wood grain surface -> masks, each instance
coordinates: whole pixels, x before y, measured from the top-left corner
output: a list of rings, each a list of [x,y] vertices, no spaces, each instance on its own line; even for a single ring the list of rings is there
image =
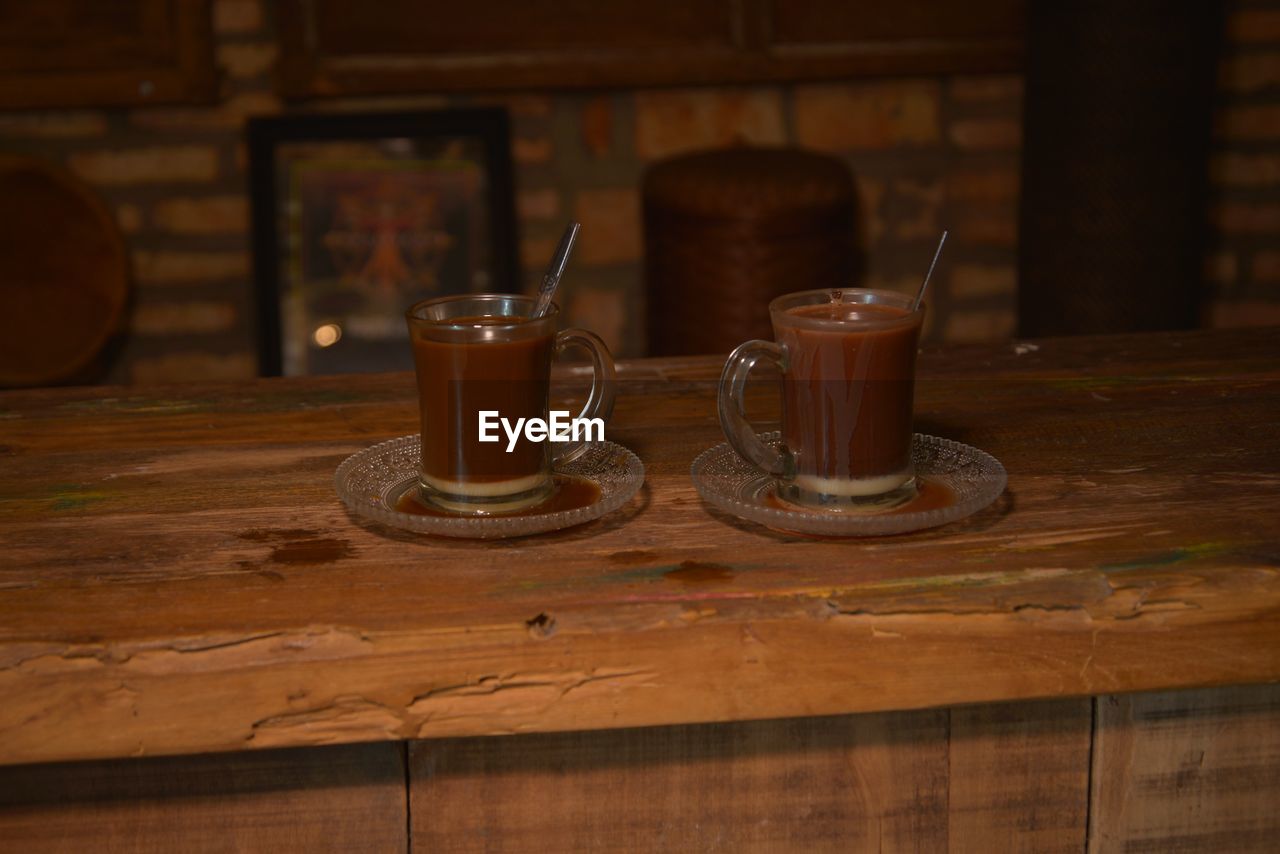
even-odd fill
[[[946,711],[927,710],[909,713],[849,716],[711,726],[690,726],[416,742],[411,747],[410,810],[414,843],[432,851],[520,851],[531,838],[555,851],[626,850],[879,850],[939,850],[946,841]]]
[[[1088,699],[774,721],[412,742],[410,749],[410,811],[414,844],[430,851],[521,851],[532,838],[550,850],[717,851],[1080,851],[1085,846],[1091,705]]]
[[[83,109],[94,106],[142,107],[174,103],[213,104],[219,95],[219,72],[215,64],[211,0],[134,0],[103,15],[101,4],[88,0],[46,0],[33,11],[29,4],[6,2],[0,5],[6,31],[0,47],[0,107],[7,110],[41,108]]]
[[[1095,739],[1090,852],[1274,852],[1280,837],[1280,717],[1280,685],[1232,687],[1198,691],[1098,697]]]
[[[950,710],[948,780],[949,852],[964,852],[1080,852],[1086,838],[1091,736],[1093,719],[1091,699],[958,707]]]
[[[554,15],[538,5],[509,0],[491,0],[482,6],[444,5],[425,17],[411,0],[385,0],[377,4],[333,0],[323,3],[283,0],[275,8],[281,51],[279,84],[284,95],[303,97],[432,91],[681,86],[904,74],[1014,71],[1022,67],[1026,3],[1021,0],[970,0],[961,13],[943,0],[900,0],[869,15],[843,2],[811,2],[798,6],[761,0],[654,0],[642,5],[572,1],[558,5]]]
[[[0,399],[0,762],[13,763],[347,742],[811,716],[1279,680],[1280,584],[1275,502],[1280,490],[1280,341],[1274,330],[1073,339],[925,352],[917,394],[917,429],[982,447],[1007,465],[1010,489],[994,506],[963,522],[918,534],[869,540],[822,541],[775,532],[713,512],[700,502],[687,473],[693,456],[721,440],[713,401],[719,358],[644,361],[624,366],[609,438],[635,449],[649,469],[646,489],[621,513],[575,529],[511,542],[449,541],[395,531],[349,515],[333,493],[332,472],[347,454],[417,429],[413,384],[407,375],[268,380],[239,384],[8,392]]]
[[[331,851],[402,852],[409,850],[403,745],[390,743],[209,755],[0,767],[0,850],[18,852],[136,852]]]

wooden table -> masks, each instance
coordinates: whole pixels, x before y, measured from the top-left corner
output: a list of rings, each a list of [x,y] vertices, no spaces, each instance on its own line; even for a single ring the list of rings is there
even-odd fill
[[[634,449],[649,468],[646,488],[623,512],[576,529],[510,542],[461,542],[416,536],[351,517],[335,496],[331,474],[347,454],[417,428],[412,378],[402,375],[292,379],[154,389],[98,388],[0,394],[0,790],[0,848],[187,850],[266,847],[305,850],[568,850],[607,847],[731,850],[1268,850],[1280,831],[1280,704],[1280,670],[1280,334],[1265,330],[1068,339],[924,353],[917,395],[917,429],[980,446],[1006,463],[1010,488],[994,506],[963,522],[918,534],[859,541],[808,540],[737,521],[702,505],[687,475],[691,458],[720,439],[712,401],[720,358],[653,360],[624,365],[610,438]]]

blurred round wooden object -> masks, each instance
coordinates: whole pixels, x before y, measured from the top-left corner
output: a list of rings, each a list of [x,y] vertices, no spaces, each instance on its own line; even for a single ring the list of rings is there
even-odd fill
[[[35,158],[0,155],[0,386],[35,386],[87,380],[95,361],[121,323],[128,296],[128,262],[125,244],[108,210],[86,185],[67,172]]]
[[[856,197],[853,175],[844,160],[793,148],[737,148],[684,154],[652,165],[643,178],[648,355],[722,353],[751,338],[773,339],[767,303],[781,294],[810,289],[854,287],[857,264]]]

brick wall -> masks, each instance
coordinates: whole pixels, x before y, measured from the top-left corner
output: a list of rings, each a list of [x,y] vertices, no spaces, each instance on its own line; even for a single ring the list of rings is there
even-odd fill
[[[567,218],[578,218],[585,226],[564,293],[569,321],[598,331],[620,356],[644,354],[639,180],[647,163],[682,151],[739,142],[797,145],[833,153],[848,160],[858,179],[864,216],[862,239],[869,252],[868,285],[914,290],[943,227],[953,230],[935,285],[927,335],[933,340],[961,342],[1005,339],[1013,332],[1021,86],[1017,75],[887,79],[795,85],[575,93],[337,99],[288,109],[353,111],[497,104],[510,110],[522,261],[530,287],[536,281]],[[130,334],[107,379],[116,383],[250,377],[255,371],[243,122],[246,117],[285,109],[272,90],[276,55],[270,0],[214,0],[214,22],[223,90],[217,106],[0,113],[0,147],[60,161],[91,184],[109,202],[132,249],[135,283]],[[1215,240],[1206,265],[1215,288],[1210,319],[1217,324],[1280,320],[1280,141],[1280,0],[1265,6],[1233,0],[1213,167]]]
[[[1225,55],[1221,63],[1210,175],[1213,197],[1208,215],[1212,234],[1205,272],[1212,292],[1205,322],[1213,326],[1280,325],[1280,2],[1243,2],[1236,0],[1228,5]]]

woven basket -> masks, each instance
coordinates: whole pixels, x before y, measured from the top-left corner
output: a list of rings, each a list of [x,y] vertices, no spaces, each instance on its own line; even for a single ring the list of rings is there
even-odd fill
[[[657,163],[644,174],[643,191],[649,355],[669,355],[726,352],[746,339],[772,337],[767,305],[777,295],[808,289],[850,287],[856,269],[856,196],[852,173],[841,159],[794,149],[741,148],[693,153]]]

